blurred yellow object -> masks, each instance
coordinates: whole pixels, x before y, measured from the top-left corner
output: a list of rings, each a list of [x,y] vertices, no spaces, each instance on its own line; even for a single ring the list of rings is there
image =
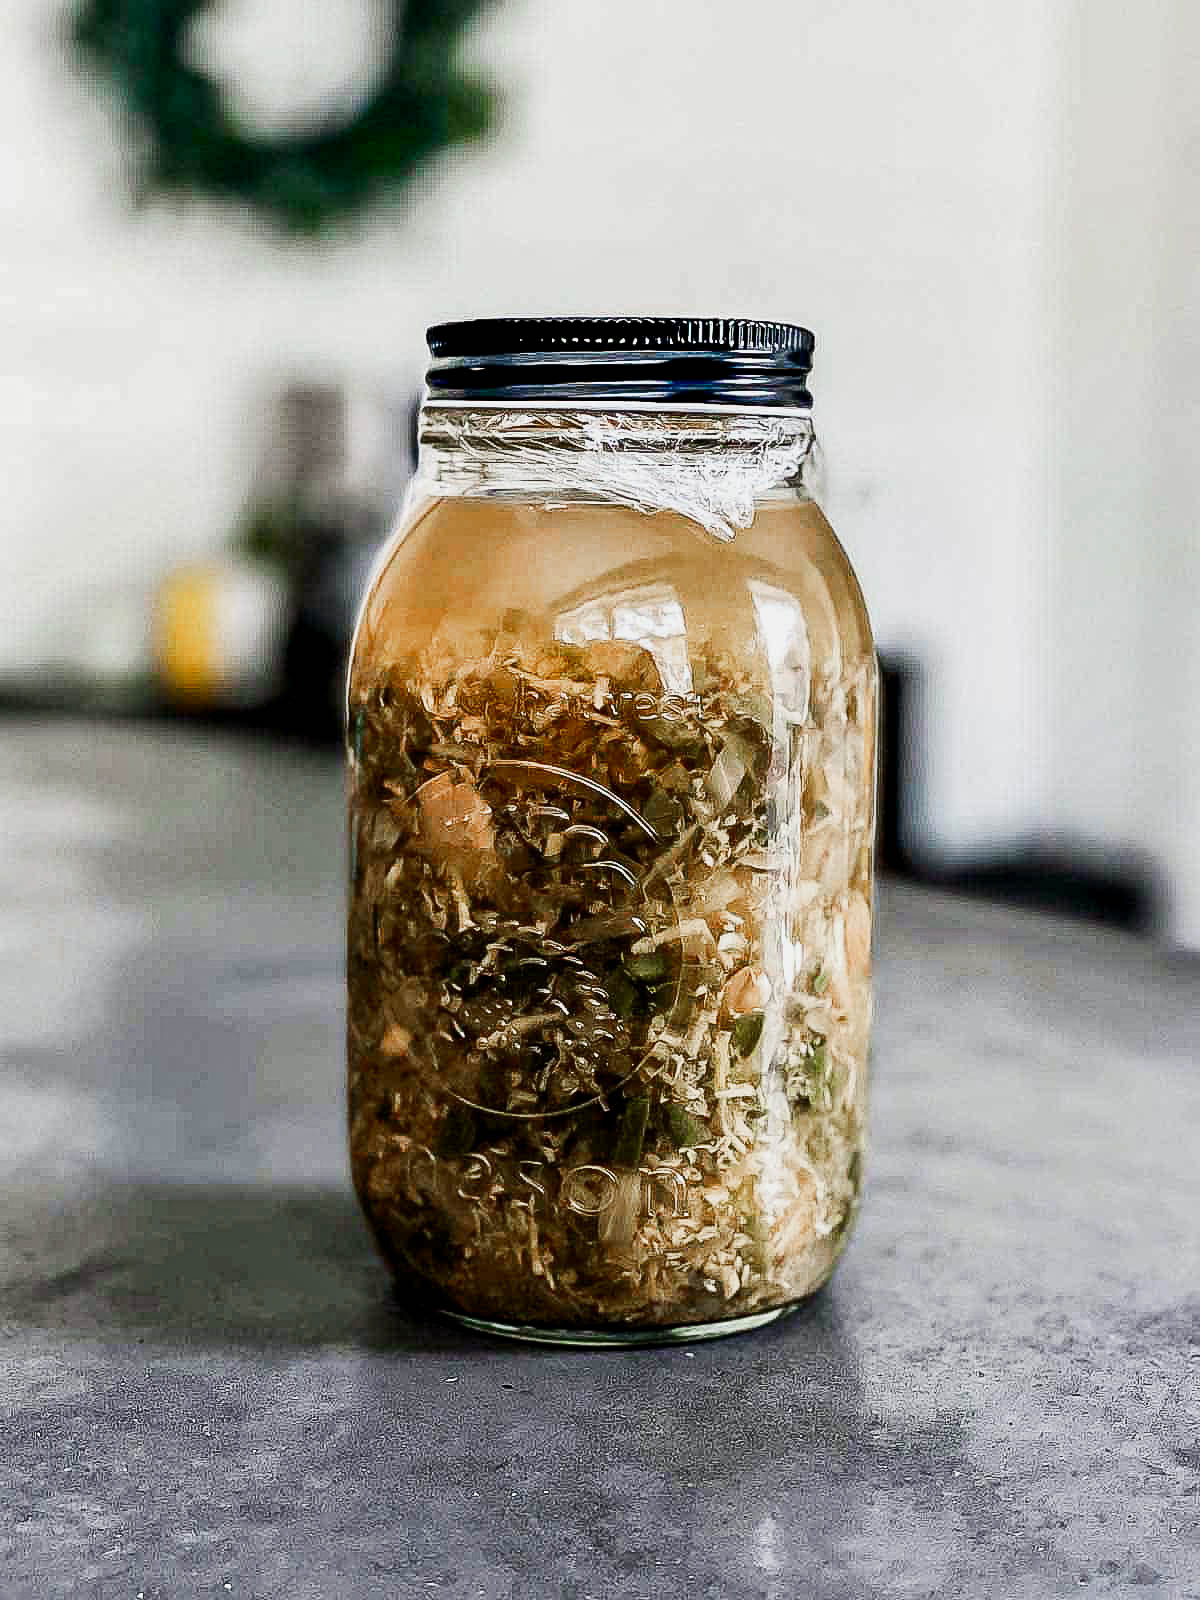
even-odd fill
[[[155,655],[162,686],[170,699],[192,707],[215,705],[251,705],[263,702],[276,688],[280,678],[289,611],[287,586],[281,575],[254,564],[231,560],[182,568],[169,576],[160,587],[156,608]]]
[[[217,698],[221,681],[216,613],[221,571],[215,566],[186,569],[172,575],[161,588],[156,636],[157,657],[163,683],[170,697],[192,703],[210,703]]]

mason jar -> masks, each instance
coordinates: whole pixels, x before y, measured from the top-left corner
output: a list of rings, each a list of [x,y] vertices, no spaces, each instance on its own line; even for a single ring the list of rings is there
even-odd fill
[[[810,1297],[830,1275],[857,1211],[861,1181],[870,1016],[877,668],[864,600],[845,554],[809,491],[811,333],[793,325],[728,320],[548,319],[467,321],[433,328],[417,480],[361,607],[350,668],[349,1114],[353,1180],[378,1242],[410,1299],[497,1334],[575,1343],[629,1343],[716,1335],[763,1324]]]

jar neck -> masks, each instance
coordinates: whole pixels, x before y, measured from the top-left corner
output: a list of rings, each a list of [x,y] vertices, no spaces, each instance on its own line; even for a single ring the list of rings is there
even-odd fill
[[[675,412],[659,407],[631,409],[544,409],[532,406],[451,406],[431,402],[422,407],[419,430],[422,476],[434,483],[481,476],[505,479],[537,458],[570,476],[573,458],[582,464],[599,453],[705,463],[706,471],[736,470],[757,464],[780,467],[778,483],[787,482],[792,458],[806,459],[814,438],[809,412],[752,410]]]
[[[803,493],[803,470],[815,443],[811,419],[807,411],[671,411],[663,408],[586,410],[511,406],[451,406],[432,402],[421,409],[418,482],[422,490],[440,496],[512,496],[553,502],[584,501],[627,505],[646,512],[675,511],[700,523],[723,542],[752,521],[755,501],[786,485]]]

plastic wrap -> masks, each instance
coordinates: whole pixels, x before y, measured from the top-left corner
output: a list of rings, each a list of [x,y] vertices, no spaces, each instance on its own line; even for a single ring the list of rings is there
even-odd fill
[[[457,408],[438,404],[422,412],[421,441],[429,477],[418,486],[440,495],[481,496],[513,489],[551,506],[591,496],[648,514],[669,510],[687,518],[724,544],[753,521],[756,499],[777,485],[798,481],[815,450],[811,418],[803,412],[663,412]]]

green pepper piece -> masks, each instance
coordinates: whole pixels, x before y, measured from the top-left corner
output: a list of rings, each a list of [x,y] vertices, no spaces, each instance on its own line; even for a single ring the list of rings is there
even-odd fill
[[[632,955],[627,957],[623,964],[625,972],[629,977],[644,983],[650,983],[666,978],[670,972],[667,957],[659,950],[642,955]]]
[[[612,1158],[613,1165],[619,1168],[636,1169],[641,1160],[650,1109],[649,1099],[643,1096],[632,1099],[627,1102],[618,1127]]]
[[[476,1138],[476,1120],[472,1109],[456,1101],[450,1104],[441,1124],[434,1147],[434,1154],[440,1158],[449,1159],[464,1156],[473,1149]]]
[[[773,709],[770,697],[759,691],[751,691],[746,693],[733,695],[730,699],[730,708],[738,716],[756,724],[756,732],[762,732],[768,740],[772,737],[773,719]]]
[[[830,974],[826,969],[822,968],[817,971],[812,980],[811,987],[813,993],[818,996],[823,996],[829,986],[830,981]]]
[[[848,1180],[856,1197],[861,1189],[862,1183],[862,1158],[861,1151],[856,1149],[851,1156],[848,1168]]]
[[[618,969],[610,973],[605,982],[605,987],[612,1010],[619,1017],[627,1021],[632,1015],[638,998],[638,992],[630,978],[624,971]]]
[[[470,963],[466,961],[457,961],[450,968],[446,976],[446,982],[449,988],[460,990],[468,984],[470,974]]]
[[[733,1023],[733,1041],[740,1055],[747,1056],[755,1049],[762,1035],[765,1017],[761,1010],[740,1015]]]
[[[844,1212],[834,1228],[833,1238],[840,1238],[847,1230],[853,1221],[858,1209],[861,1187],[861,1153],[856,1150],[851,1156],[847,1176],[852,1191]]]
[[[685,722],[680,722],[661,717],[653,717],[639,721],[638,731],[664,748],[687,759],[698,760],[704,756],[706,748],[703,732]]]
[[[674,836],[678,830],[683,811],[679,801],[660,788],[655,788],[651,793],[642,813],[645,819],[654,829],[662,840]]]
[[[680,1149],[693,1149],[701,1142],[704,1136],[696,1120],[681,1106],[672,1102],[666,1106],[666,1115],[669,1134],[676,1147]]]

